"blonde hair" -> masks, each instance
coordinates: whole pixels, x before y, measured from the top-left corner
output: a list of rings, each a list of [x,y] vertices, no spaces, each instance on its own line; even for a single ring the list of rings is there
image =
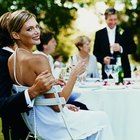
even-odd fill
[[[26,10],[18,10],[14,12],[13,12],[10,17],[8,21],[8,29],[9,33],[14,32],[20,32],[20,31],[22,27],[25,23],[26,22],[33,17],[36,18],[36,16],[28,11]]]
[[[78,49],[79,51],[81,46],[82,47],[86,42],[91,42],[90,38],[84,35],[82,36],[78,36],[75,40],[75,44],[74,42],[75,45]]]

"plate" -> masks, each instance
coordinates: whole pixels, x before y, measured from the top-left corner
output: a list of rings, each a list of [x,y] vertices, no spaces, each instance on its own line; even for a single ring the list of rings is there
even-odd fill
[[[140,89],[140,85],[132,85],[132,88],[135,89]]]
[[[98,78],[86,78],[86,82],[97,82],[101,80]]]
[[[79,84],[79,88],[90,88],[95,89],[100,88],[102,87],[98,84],[92,83],[82,83],[84,84]]]
[[[122,85],[121,86],[119,85],[117,86],[107,86],[106,88],[110,90],[116,90],[125,89],[127,87]]]

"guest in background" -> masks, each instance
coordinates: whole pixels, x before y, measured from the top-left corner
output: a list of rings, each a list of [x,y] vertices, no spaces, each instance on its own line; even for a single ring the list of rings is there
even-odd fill
[[[116,63],[116,59],[119,54],[121,56],[121,60],[122,66],[124,73],[124,77],[131,77],[131,71],[128,56],[128,54],[131,54],[135,52],[136,50],[136,46],[134,42],[133,37],[129,29],[125,27],[125,28],[122,27],[117,25],[118,23],[118,15],[117,11],[113,8],[107,8],[105,12],[105,18],[107,26],[104,28],[96,32],[95,38],[94,49],[93,54],[97,57],[97,61],[101,63],[102,65],[102,77],[103,79],[107,78],[107,76],[104,71],[104,65],[107,64],[111,64]]]
[[[54,33],[50,31],[46,30],[45,30],[41,32],[40,39],[41,43],[37,45],[37,50],[32,53],[37,54],[41,54],[48,58],[51,69],[54,76],[57,80],[58,82],[60,81],[65,83],[64,78],[64,74],[62,77],[61,75],[62,67],[65,65],[61,62],[62,60],[62,56],[60,54],[56,54],[54,59],[53,58],[50,54],[54,52],[55,50],[56,44],[57,44],[55,39],[54,37]],[[72,100],[70,101],[70,99],[67,103],[70,104],[72,104],[78,107],[80,107],[80,109],[88,110],[86,106],[85,104],[84,106],[84,104],[77,101]],[[55,61],[56,62],[57,59],[57,63],[56,63],[52,63]],[[71,99],[73,97],[69,98]]]
[[[65,64],[63,62],[63,58],[61,54],[60,53],[56,53],[54,56],[54,68],[58,68],[56,67],[60,68],[65,67]]]
[[[54,37],[54,33],[49,31],[45,31],[47,30],[43,31],[42,30],[40,38],[41,42],[41,43],[37,45],[37,50],[32,53],[38,54],[42,54],[46,56],[48,58],[52,72],[54,69],[54,60],[52,56],[50,54],[54,52],[57,44],[55,39]]]
[[[87,72],[86,70],[87,76],[88,77],[95,78],[99,78],[99,74],[97,65],[97,61],[95,56],[90,54],[91,48],[91,43],[90,45],[91,39],[90,41],[89,37],[82,35],[84,36],[78,36],[75,41],[75,46],[77,47],[78,51],[78,53],[72,56],[71,55],[70,62],[72,65],[77,63],[77,62],[81,60],[86,62],[87,68]]]
[[[57,44],[54,36],[54,33],[48,30],[42,30],[41,32],[40,39],[41,43],[37,45],[36,44],[37,50],[32,53],[37,54],[41,54],[47,57],[48,58],[52,73],[56,79],[57,79],[61,78],[59,76],[61,72],[61,68],[55,68],[54,63],[54,59],[51,54],[52,53],[54,52]]]

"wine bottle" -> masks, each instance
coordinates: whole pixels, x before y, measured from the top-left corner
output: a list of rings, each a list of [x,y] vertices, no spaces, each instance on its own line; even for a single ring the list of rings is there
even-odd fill
[[[119,55],[117,56],[117,60],[116,64],[118,68],[118,83],[117,84],[123,83],[121,84],[123,84],[124,73],[123,70],[121,60],[121,56]]]

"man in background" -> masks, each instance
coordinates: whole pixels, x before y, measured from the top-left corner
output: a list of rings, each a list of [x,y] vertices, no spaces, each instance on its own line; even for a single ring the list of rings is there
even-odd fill
[[[121,58],[121,62],[124,73],[124,77],[126,78],[131,77],[131,72],[129,60],[128,55],[134,53],[136,50],[136,46],[134,42],[133,37],[130,31],[130,29],[121,27],[117,25],[118,23],[118,12],[113,8],[108,8],[107,10],[106,8],[105,15],[106,27],[96,32],[95,37],[94,49],[93,54],[97,57],[97,61],[101,63],[102,65],[102,79],[106,79],[107,77],[107,76],[104,71],[104,65],[109,64],[115,64],[117,59],[118,54]]]

